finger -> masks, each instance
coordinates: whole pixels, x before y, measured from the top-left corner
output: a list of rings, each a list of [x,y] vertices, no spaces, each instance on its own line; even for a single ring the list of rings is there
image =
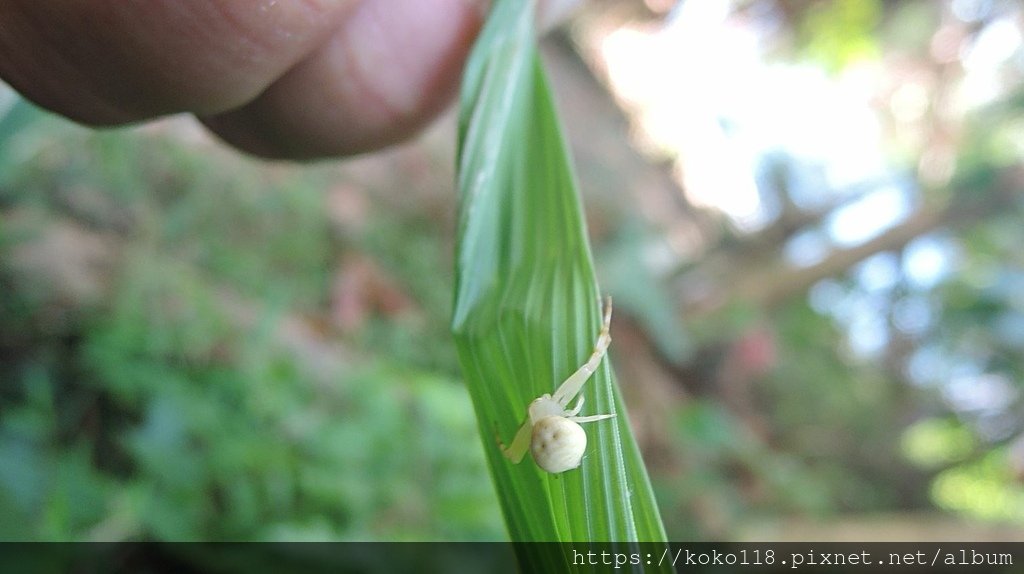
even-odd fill
[[[247,103],[324,41],[356,0],[162,0],[98,2],[58,2],[51,0],[5,0],[0,3],[0,76],[25,96],[44,107],[81,122],[98,125],[122,123],[179,111],[215,113]]]
[[[473,40],[483,20],[482,3],[470,0],[362,0],[322,47],[250,103],[230,112],[202,119],[206,124],[230,144],[260,156],[300,158],[352,154],[378,148],[405,139],[420,129],[446,106],[456,91],[458,79]]]

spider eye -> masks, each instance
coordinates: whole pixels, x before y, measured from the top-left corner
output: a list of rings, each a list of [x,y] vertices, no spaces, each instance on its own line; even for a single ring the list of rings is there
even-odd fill
[[[580,465],[587,443],[586,433],[579,424],[561,416],[547,416],[535,423],[532,430],[531,453],[537,465],[544,470],[551,473],[559,473],[576,468]]]

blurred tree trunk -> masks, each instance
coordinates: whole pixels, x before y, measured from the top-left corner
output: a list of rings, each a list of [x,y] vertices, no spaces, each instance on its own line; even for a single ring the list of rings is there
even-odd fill
[[[840,275],[862,261],[878,253],[899,250],[915,239],[937,230],[968,226],[1011,207],[1022,198],[1020,190],[1024,188],[1024,170],[1019,166],[1012,166],[1001,170],[986,188],[956,189],[951,192],[952,200],[944,207],[924,207],[911,214],[902,222],[856,246],[832,251],[823,261],[804,267],[794,267],[781,262],[778,253],[783,248],[782,243],[771,246],[776,255],[758,263],[750,261],[728,267],[728,274],[715,282],[720,286],[713,301],[702,301],[686,309],[686,316],[712,312],[731,301],[746,301],[763,308],[771,308],[805,294],[809,288],[822,279]],[[702,274],[702,265],[698,265],[692,273]],[[689,300],[684,293],[683,300]]]

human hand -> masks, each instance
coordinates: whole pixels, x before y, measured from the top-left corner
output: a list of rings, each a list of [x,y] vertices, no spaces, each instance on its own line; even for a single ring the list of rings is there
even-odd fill
[[[0,77],[34,103],[90,126],[120,125],[178,112],[191,112],[220,137],[237,148],[260,156],[296,159],[354,154],[384,147],[412,136],[445,108],[455,94],[463,64],[485,14],[485,0],[167,0],[58,2],[51,0],[5,0],[0,3]],[[550,0],[542,5],[544,22],[558,18],[572,2]]]

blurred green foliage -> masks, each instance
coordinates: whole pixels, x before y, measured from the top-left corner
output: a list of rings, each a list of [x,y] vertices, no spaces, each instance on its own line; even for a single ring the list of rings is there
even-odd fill
[[[826,67],[836,72],[850,65],[877,57],[879,50],[876,39],[877,28],[881,21],[882,3],[878,0],[827,0],[810,3],[800,22],[800,48],[810,57],[822,63]]]
[[[966,459],[977,446],[976,438],[958,420],[950,418],[933,418],[920,420],[909,427],[904,433],[902,439],[902,448],[906,457],[913,462],[923,467],[935,467],[960,462]]]
[[[37,540],[140,539],[175,540],[362,540],[501,539],[504,534],[468,396],[451,374],[453,358],[447,344],[420,321],[389,326],[379,319],[349,337],[343,353],[322,352],[325,368],[278,340],[290,323],[321,310],[330,296],[329,262],[343,249],[332,233],[323,203],[327,169],[292,170],[187,150],[179,139],[138,132],[93,133],[39,116],[7,141],[1,154],[31,156],[0,176],[0,205],[8,206],[0,232],[0,493],[0,538]],[[19,251],[71,217],[84,231],[116,231],[118,262],[105,297],[66,309],[56,286],[16,265]],[[410,240],[409,228],[430,229],[426,222],[394,217],[347,239],[349,249],[382,254],[405,265],[401,271],[411,277],[444,267],[445,249],[438,237],[422,233],[413,250],[398,248]],[[444,332],[444,282],[405,281],[415,299],[423,287],[424,312]]]
[[[944,508],[965,513],[970,516],[991,521],[1018,522],[1024,514],[1024,492],[1018,485],[1018,481],[1010,472],[1005,449],[998,449],[985,454],[981,459],[953,467],[939,474],[933,484],[931,490],[937,504]]]

